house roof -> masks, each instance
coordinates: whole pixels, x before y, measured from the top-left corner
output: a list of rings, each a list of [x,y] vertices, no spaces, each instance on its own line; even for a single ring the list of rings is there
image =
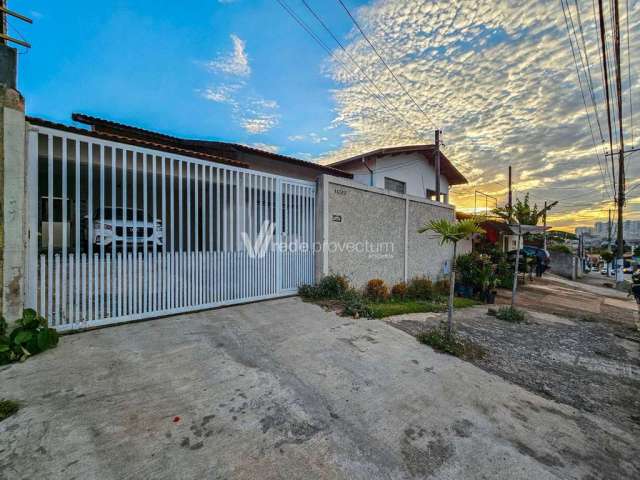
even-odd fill
[[[388,155],[396,155],[404,153],[418,152],[423,154],[429,160],[435,161],[435,145],[421,144],[423,145],[414,145],[394,147],[377,149],[372,151],[354,156],[329,164],[330,167],[338,168],[351,162],[364,159]],[[448,180],[450,185],[458,185],[468,183],[467,179],[456,168],[443,152],[440,152],[441,166],[441,172]]]
[[[259,149],[242,144],[204,140],[185,139],[135,127],[124,124],[79,113],[72,113],[72,120],[91,126],[94,132],[109,132],[129,138],[139,138],[162,144],[175,146],[235,160],[239,160],[240,154],[245,153],[266,157],[292,165],[313,169],[319,172],[341,177],[352,178],[351,174],[330,166],[322,165],[312,162]],[[251,167],[250,159],[244,157],[241,161]]]
[[[27,115],[26,120],[31,124],[54,129],[105,140],[110,141],[124,143],[144,148],[148,148],[165,152],[178,154],[243,168],[249,168],[248,164],[243,162],[203,152],[168,144],[169,143],[155,141],[151,139],[136,138],[129,136],[120,135],[115,133],[83,129]]]

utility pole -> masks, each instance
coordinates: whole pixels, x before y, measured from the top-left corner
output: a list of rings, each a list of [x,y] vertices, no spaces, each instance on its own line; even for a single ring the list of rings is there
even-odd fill
[[[508,171],[508,204],[509,224],[511,221],[512,207],[513,203],[511,202],[513,201],[512,194],[512,168],[509,164]]]
[[[544,250],[547,250],[547,229],[546,231],[547,223],[547,201],[545,201],[544,209],[543,222],[544,229],[543,236],[543,246]]]
[[[618,105],[619,145],[618,190],[618,217],[617,221],[618,225],[617,238],[617,260],[616,281],[620,283],[624,281],[623,267],[624,263],[624,235],[623,212],[625,201],[625,181],[624,158],[623,114],[623,106],[621,68],[620,39],[619,16],[619,0],[615,0],[614,5],[614,49],[616,65],[616,86]]]
[[[1,17],[0,28],[0,32],[2,35],[2,37],[0,37],[0,40],[2,44],[6,45],[6,41],[4,37],[6,37],[7,33],[7,20],[5,12],[6,8],[6,0],[0,0],[0,11]]]
[[[611,250],[612,230],[611,211],[609,208],[608,213],[608,217],[609,215],[608,222],[608,237],[607,250]]]
[[[440,172],[441,169],[440,154],[440,140],[441,130],[437,129],[435,131],[435,174],[436,178],[435,183],[436,199],[439,203],[441,200]]]

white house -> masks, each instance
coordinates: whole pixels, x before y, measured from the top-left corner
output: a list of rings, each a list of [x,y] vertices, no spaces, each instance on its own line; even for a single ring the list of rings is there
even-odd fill
[[[435,145],[414,145],[379,149],[332,163],[330,166],[352,174],[354,180],[365,185],[381,188],[395,192],[438,201],[436,193]],[[440,188],[441,196],[439,200],[443,203],[449,203],[449,190],[451,186],[468,183],[466,179],[453,165],[442,151],[440,157]]]

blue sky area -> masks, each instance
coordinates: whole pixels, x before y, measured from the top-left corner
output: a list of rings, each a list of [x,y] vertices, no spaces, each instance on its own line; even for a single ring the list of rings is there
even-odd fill
[[[10,22],[34,47],[19,56],[19,88],[25,96],[28,114],[69,124],[71,112],[81,112],[179,136],[206,138],[251,144],[262,143],[280,147],[280,152],[295,155],[305,153],[313,156],[340,145],[342,129],[328,129],[335,115],[331,92],[336,85],[325,73],[326,54],[279,5],[276,0],[164,1],[151,0],[92,2],[69,0],[63,2],[14,0],[9,7],[34,18],[34,25],[28,26],[14,19]],[[342,38],[348,33],[352,24],[336,2],[308,0]],[[223,62],[234,50],[233,34],[242,41],[250,73],[238,76],[211,67],[211,62]],[[258,111],[275,117],[275,126],[259,133],[249,133],[238,116],[255,107],[245,103],[250,100],[269,107]],[[208,100],[203,96],[208,89],[215,89],[234,84],[234,104]],[[299,0],[287,1],[301,13],[305,13]],[[354,9],[363,2],[350,1],[346,4]],[[304,136],[304,139],[288,140],[292,136]]]

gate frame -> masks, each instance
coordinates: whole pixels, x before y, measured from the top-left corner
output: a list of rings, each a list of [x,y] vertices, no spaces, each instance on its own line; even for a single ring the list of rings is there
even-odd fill
[[[274,240],[278,246],[282,241],[283,204],[282,200],[283,184],[295,185],[311,189],[309,198],[314,199],[310,210],[312,217],[306,220],[312,225],[310,242],[316,242],[316,233],[315,224],[318,206],[315,198],[317,194],[317,186],[315,182],[239,167],[166,151],[137,146],[132,144],[99,138],[93,136],[45,126],[29,125],[27,133],[27,152],[26,159],[27,177],[26,181],[27,193],[27,205],[26,209],[28,230],[25,260],[25,287],[24,296],[25,308],[37,309],[38,301],[39,276],[38,223],[39,198],[38,155],[38,134],[61,138],[64,146],[68,140],[82,143],[99,145],[103,153],[105,147],[130,151],[135,154],[150,155],[207,167],[269,178],[275,180],[275,216],[276,232]],[[297,293],[297,288],[283,288],[283,258],[282,251],[276,247],[276,293],[176,308],[75,322],[61,325],[51,325],[59,331],[78,331],[97,327],[200,311],[221,307],[289,296]],[[315,277],[315,250],[311,250],[310,269],[309,275],[312,282]],[[89,161],[94,165],[93,158],[89,157]]]

